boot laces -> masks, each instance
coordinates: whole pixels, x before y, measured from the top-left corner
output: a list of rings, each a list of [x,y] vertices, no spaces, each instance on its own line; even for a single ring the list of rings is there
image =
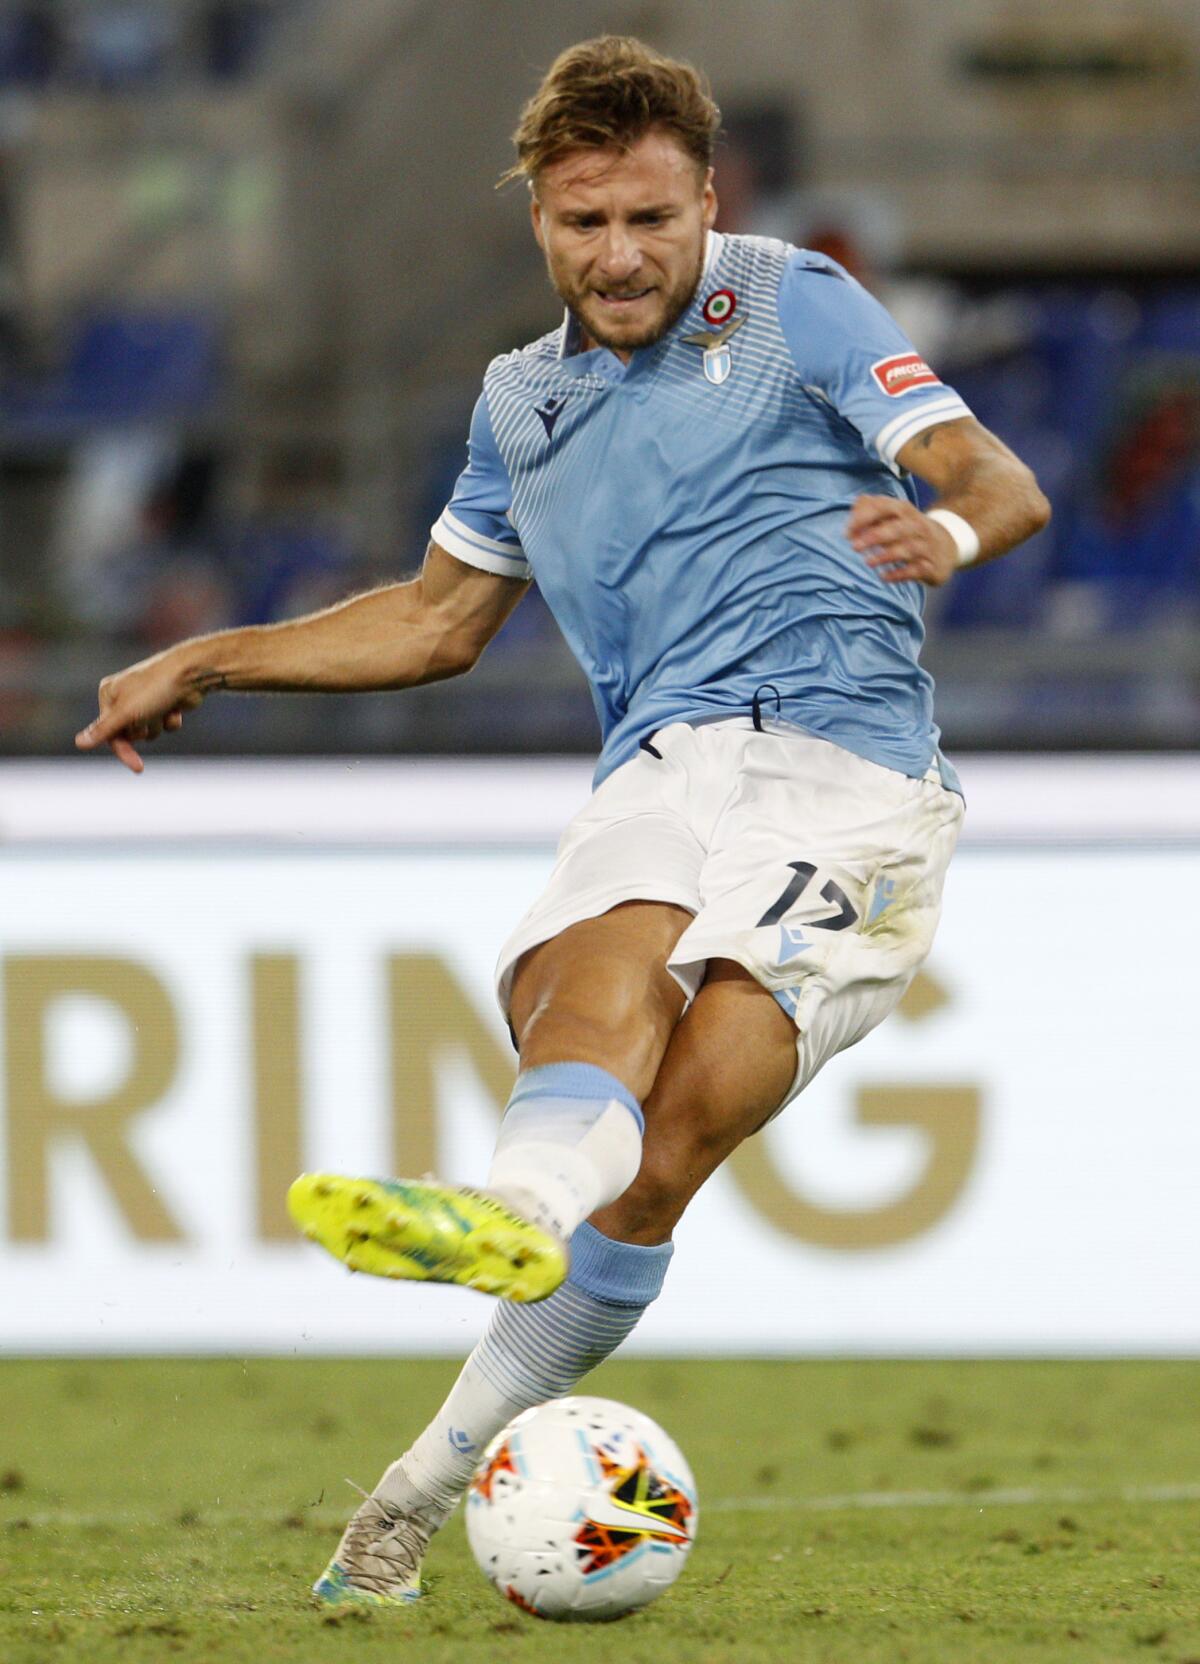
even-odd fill
[[[348,1482],[364,1498],[347,1528],[340,1555],[347,1562],[346,1569],[353,1576],[377,1580],[383,1572],[412,1579],[419,1573],[422,1557],[428,1545],[428,1534],[419,1523],[382,1499],[364,1491],[352,1481]],[[383,1567],[375,1568],[362,1563],[368,1556],[384,1563]]]

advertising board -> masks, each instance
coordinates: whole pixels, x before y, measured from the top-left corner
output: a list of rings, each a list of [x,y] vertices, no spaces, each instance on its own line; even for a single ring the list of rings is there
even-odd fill
[[[258,796],[233,769],[166,768],[160,785],[115,776],[0,773],[8,840],[0,849],[3,1210],[0,1214],[0,1348],[10,1351],[459,1352],[472,1342],[487,1314],[480,1296],[356,1279],[295,1236],[282,1203],[288,1182],[301,1169],[438,1174],[479,1183],[516,1063],[490,989],[494,952],[545,879],[560,822],[587,793],[587,775],[572,763],[537,771],[492,764],[486,788],[469,767],[378,765],[338,798],[328,766],[258,769]],[[683,1222],[667,1288],[630,1344],[652,1352],[1197,1352],[1200,1128],[1192,943],[1200,936],[1200,804],[1174,779],[1160,794],[1164,833],[1114,762],[1109,812],[1085,835],[1068,803],[1037,807],[1036,770],[996,763],[1007,774],[956,855],[935,950],[896,1016],[826,1068],[807,1093],[709,1184]],[[125,796],[125,823],[106,826],[79,778]],[[1026,806],[1023,827],[1012,821],[1012,789]]]

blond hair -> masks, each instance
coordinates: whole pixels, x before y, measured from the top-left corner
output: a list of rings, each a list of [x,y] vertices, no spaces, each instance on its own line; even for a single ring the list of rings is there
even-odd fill
[[[701,170],[711,166],[721,116],[705,77],[689,64],[661,56],[633,37],[609,35],[580,43],[561,53],[523,109],[513,138],[518,160],[502,177],[501,184],[522,176],[533,184],[542,170],[571,151],[583,148],[631,148],[652,128],[660,127],[672,134]]]

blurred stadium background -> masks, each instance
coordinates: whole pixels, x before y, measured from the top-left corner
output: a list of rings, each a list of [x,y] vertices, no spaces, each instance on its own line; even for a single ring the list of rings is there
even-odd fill
[[[1057,508],[1052,527],[1014,557],[933,598],[928,662],[940,681],[942,723],[949,748],[1192,747],[1200,721],[1200,11],[1191,0],[851,2],[569,0],[542,8],[420,0],[3,0],[0,29],[0,742],[7,755],[56,755],[89,710],[99,674],[187,632],[280,617],[413,567],[462,458],[466,421],[488,356],[552,324],[553,311],[517,193],[494,191],[518,103],[561,44],[604,29],[636,31],[708,68],[726,113],[721,226],[826,246],[871,283],[947,379],[1038,471]],[[545,610],[527,602],[469,683],[394,700],[246,701],[206,714],[175,748],[191,752],[590,752],[595,738],[590,702]]]
[[[284,617],[414,569],[463,457],[467,421],[487,357],[557,321],[518,191],[495,191],[518,106],[559,48],[601,30],[634,32],[707,68],[726,114],[720,225],[825,247],[858,271],[978,414],[1036,468],[1056,508],[1052,526],[1019,552],[929,597],[929,647],[946,747],[962,767],[971,811],[938,948],[903,1017],[828,1072],[799,1113],[741,1157],[685,1231],[723,1219],[748,1232],[769,1290],[752,1312],[739,1284],[708,1300],[684,1254],[644,1344],[685,1350],[1196,1351],[1194,952],[1200,909],[1200,10],[1193,0],[841,0],[570,0],[535,8],[483,0],[0,0],[0,812],[5,1018],[5,1225],[0,1261],[12,1350],[462,1348],[482,1318],[468,1296],[413,1301],[392,1340],[384,1290],[344,1286],[287,1232],[281,1189],[301,1165],[480,1168],[512,1065],[487,987],[495,947],[544,874],[558,830],[585,795],[596,727],[585,687],[543,606],[530,597],[467,680],[397,697],[212,700],[135,782],[110,762],[69,755],[101,675],[188,633]]]

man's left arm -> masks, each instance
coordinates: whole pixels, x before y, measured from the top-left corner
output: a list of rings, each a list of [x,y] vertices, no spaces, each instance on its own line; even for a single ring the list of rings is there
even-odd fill
[[[975,418],[965,417],[925,428],[898,450],[896,463],[928,483],[938,495],[929,511],[922,511],[905,498],[870,494],[857,497],[846,527],[847,540],[888,583],[916,580],[932,586],[942,585],[962,566],[998,557],[1047,525],[1052,511],[1031,470]],[[933,516],[937,510],[948,511],[949,526]],[[978,542],[977,552],[971,554],[971,533]]]

